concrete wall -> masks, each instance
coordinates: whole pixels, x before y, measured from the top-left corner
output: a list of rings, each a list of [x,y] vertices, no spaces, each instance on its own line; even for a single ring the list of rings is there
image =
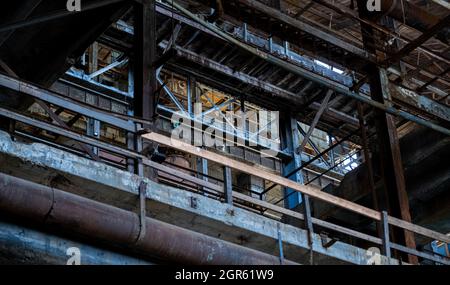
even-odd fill
[[[148,185],[146,193],[147,197],[148,216],[170,223],[275,255],[278,255],[278,233],[277,229],[279,224],[286,258],[302,263],[306,263],[308,259],[308,251],[307,234],[305,230],[281,223],[277,220],[235,206],[231,206],[206,196],[155,183],[127,172],[50,147],[40,144],[26,144],[12,141],[8,133],[0,132],[0,157],[4,163],[0,167],[0,171],[43,184],[51,186],[96,200],[130,210],[136,210],[138,189],[139,184],[143,179]],[[366,264],[371,259],[366,250],[341,242],[336,242],[331,248],[323,248],[319,234],[314,236],[315,262],[336,264],[343,263]],[[388,262],[397,263],[394,259]]]

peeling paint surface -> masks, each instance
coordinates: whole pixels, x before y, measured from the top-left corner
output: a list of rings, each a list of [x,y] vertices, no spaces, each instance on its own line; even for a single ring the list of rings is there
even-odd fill
[[[98,162],[93,161],[41,144],[26,144],[12,141],[8,133],[0,132],[0,154],[19,159],[27,163],[50,169],[54,171],[83,179],[86,183],[93,182],[132,194],[137,195],[140,182],[144,181],[147,185],[146,195],[149,200],[168,206],[169,211],[165,215],[169,218],[176,210],[181,210],[196,218],[200,218],[201,222],[196,223],[193,219],[194,226],[198,229],[204,226],[205,234],[209,227],[214,228],[213,225],[225,225],[234,227],[236,231],[246,232],[243,237],[251,241],[255,240],[255,244],[247,243],[256,249],[263,247],[270,251],[271,247],[276,250],[276,246],[269,245],[268,241],[276,242],[278,237],[277,226],[278,221],[259,215],[237,207],[232,207],[219,201],[194,193],[156,183],[152,181]],[[339,260],[347,263],[360,264],[367,264],[369,258],[366,250],[341,242],[337,242],[331,247],[327,249],[321,246],[321,239],[319,235],[314,235],[314,249],[315,253],[331,260]],[[282,223],[281,228],[283,240],[286,245],[305,252],[308,250],[307,231]],[[191,204],[192,197],[197,200],[197,207],[192,209]],[[218,236],[213,232],[207,232],[212,236]],[[391,264],[397,264],[396,260],[391,260]],[[171,222],[176,223],[177,218]],[[228,214],[232,211],[232,215]]]

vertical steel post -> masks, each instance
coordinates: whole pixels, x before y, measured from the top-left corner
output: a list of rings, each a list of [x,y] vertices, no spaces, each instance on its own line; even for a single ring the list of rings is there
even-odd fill
[[[243,38],[245,42],[248,42],[248,27],[247,23],[244,23],[243,26]]]
[[[375,120],[380,156],[380,172],[383,178],[384,187],[387,193],[387,201],[389,206],[390,214],[411,223],[411,218],[403,166],[398,135],[394,116],[386,113],[380,109],[375,109]],[[370,64],[365,68],[368,75],[371,92],[371,98],[378,103],[385,104],[391,100],[391,96],[388,88],[389,82],[386,70],[374,64]],[[406,230],[394,229],[394,238],[396,242],[404,243],[408,248],[416,249],[415,237],[413,233]],[[373,28],[365,23],[361,25],[363,36],[364,47],[370,52],[375,52],[376,45]],[[358,0],[359,14],[361,18],[369,19],[375,15],[366,9],[367,0]],[[408,255],[408,259],[409,263],[418,264],[418,258],[412,255]]]
[[[300,145],[299,132],[297,120],[287,115],[281,122],[282,134],[282,148],[284,149],[292,155],[291,160],[283,162],[283,176],[298,183],[303,184],[303,178],[302,171],[296,172],[289,176],[288,176],[292,171],[301,167],[302,163],[301,153],[296,152],[297,147]],[[302,201],[302,194],[290,189],[285,189],[285,197],[289,197],[285,201],[285,207],[289,209],[294,209],[300,205]]]
[[[153,63],[155,62],[157,57],[156,34],[156,13],[155,0],[148,0],[141,3],[135,3],[134,10],[135,15],[134,32],[135,40],[134,51],[135,57],[132,64],[134,67],[134,110],[135,116],[141,117],[146,120],[153,121],[156,115],[156,102],[155,98],[157,87],[156,69]]]
[[[278,222],[277,227],[277,234],[278,238],[279,254],[280,264],[283,265],[284,265],[284,253],[282,239],[281,230],[281,226]]]
[[[388,219],[388,214],[386,211],[382,211],[382,216],[381,214],[382,220],[381,219],[382,225],[382,234],[383,250],[382,254],[386,256],[389,258],[391,257],[390,240],[389,234],[390,235]]]
[[[307,229],[308,233],[309,256],[309,258],[310,265],[314,265],[314,252],[313,245],[314,231],[313,227],[311,209],[309,197],[308,195],[303,195],[304,210],[305,228]]]
[[[379,210],[378,197],[376,192],[373,169],[372,160],[370,156],[370,148],[367,133],[365,121],[364,116],[364,109],[362,103],[358,102],[357,105],[358,113],[358,117],[361,130],[362,148],[363,148],[364,158],[366,166],[369,179],[369,183],[372,196],[373,204],[374,209],[378,211]],[[380,237],[382,235],[380,224],[376,221],[376,226],[377,232]]]
[[[193,98],[192,94],[195,93],[195,84],[196,86],[195,80],[192,76],[188,75],[187,78],[187,105],[188,112],[191,118],[194,117],[193,108],[192,98]]]
[[[98,138],[96,139],[100,138],[100,121],[90,118],[88,118],[87,127],[87,135],[93,137]],[[98,147],[92,147],[92,150],[94,154],[98,156],[99,152],[98,151]]]
[[[232,177],[231,168],[226,166],[224,168],[223,166],[224,178],[224,183],[225,199],[226,203],[230,204],[231,205],[233,204],[232,189]]]

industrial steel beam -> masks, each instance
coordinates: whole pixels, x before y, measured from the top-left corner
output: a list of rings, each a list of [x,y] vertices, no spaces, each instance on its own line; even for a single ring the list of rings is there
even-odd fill
[[[315,129],[323,113],[324,113],[328,106],[328,102],[329,102],[334,92],[333,90],[328,90],[326,95],[321,105],[321,106],[316,114],[314,119],[310,126],[310,127],[302,142],[297,150],[298,153],[302,153],[313,132]]]
[[[396,116],[399,116],[405,119],[450,136],[450,130],[404,111],[395,108],[375,101],[367,97],[351,91],[348,87],[326,78],[321,78],[316,74],[284,60],[278,58],[268,53],[241,42],[230,35],[217,28],[217,27],[206,22],[189,11],[175,1],[173,1],[172,5],[189,17],[210,30],[216,33],[221,37],[250,53],[263,59],[273,64],[312,81],[317,82],[322,85],[339,93],[372,106],[383,111]]]
[[[390,214],[411,223],[411,217],[408,196],[406,190],[406,184],[398,135],[394,117],[379,110],[375,110],[375,123],[380,155],[380,160],[379,167],[386,196],[386,204]],[[370,64],[367,68],[368,78],[371,89],[371,98],[379,103],[386,104],[386,101],[391,99],[388,76],[386,70],[378,67],[374,64]],[[414,233],[404,230],[394,229],[395,238],[399,240],[411,249],[415,249],[416,245]],[[371,51],[375,50],[374,45],[373,28],[363,24],[361,30],[365,47]],[[364,11],[366,1],[362,0],[357,0],[360,17],[369,18],[370,13]],[[417,264],[418,260],[416,256],[409,255],[408,259],[410,263]]]
[[[302,96],[296,94],[272,84],[242,72],[236,71],[227,66],[221,64],[212,60],[180,47],[176,47],[178,57],[206,67],[212,70],[220,73],[226,76],[231,77],[251,86],[279,96],[292,102],[298,102],[302,100]],[[357,119],[333,108],[328,108],[325,112],[327,116],[351,125],[355,127],[359,126]],[[320,103],[314,102],[308,106],[314,110],[318,110],[320,107]],[[180,71],[182,69],[181,64],[177,62],[172,69]],[[226,84],[221,81],[216,81],[217,85],[224,87]],[[236,90],[236,93],[242,94],[242,91]],[[194,76],[200,76],[197,72]],[[225,87],[229,89],[230,85]],[[164,46],[163,42],[160,46]]]
[[[387,14],[400,22],[406,22],[407,25],[412,27],[422,32],[424,32],[441,21],[440,17],[432,14],[423,9],[410,1],[384,0],[381,3],[381,10],[384,12],[388,12]],[[448,40],[449,26],[442,30],[437,34],[437,38],[444,43],[448,44]]]
[[[114,62],[88,75],[88,79],[92,79],[112,69],[128,62],[128,59],[125,59],[121,60],[117,60]]]
[[[208,68],[230,77],[238,79],[244,83],[254,86],[256,88],[260,88],[265,91],[276,95],[287,100],[305,102],[301,96],[271,84],[242,72],[236,71],[229,67],[202,56],[178,46],[176,48],[176,52],[179,57]],[[394,99],[408,104],[447,121],[450,121],[450,109],[444,105],[436,102],[426,97],[421,96],[413,91],[391,84],[389,84]],[[334,118],[355,126],[359,126],[359,121],[355,118],[332,108],[327,108],[325,111],[326,114]],[[309,106],[316,111],[320,110],[320,103],[314,102]],[[164,47],[168,44],[161,43],[160,46]]]
[[[141,3],[134,3],[134,10],[135,17],[134,28],[134,37],[135,41],[134,48],[134,52],[135,56],[132,65],[134,68],[134,111],[136,116],[141,117],[145,120],[153,121],[156,116],[156,93],[158,84],[156,70],[154,63],[157,57],[156,13],[156,7],[155,0],[143,1]]]
[[[28,95],[36,99],[38,99],[57,106],[63,107],[68,110],[81,114],[87,117],[93,118],[103,122],[123,129],[132,132],[136,132],[136,125],[131,121],[124,120],[116,117],[103,111],[88,105],[60,95],[52,91],[48,90],[27,82],[22,81],[18,79],[0,73],[0,86]]]
[[[181,22],[199,31],[201,31],[215,37],[225,40],[222,36],[216,33],[204,26],[172,10],[166,5],[158,2],[156,6],[156,11],[161,14]],[[429,106],[425,111],[438,117],[443,118],[441,110],[442,106],[434,101],[415,93],[407,91],[409,98],[401,95],[399,98],[395,97],[398,92],[394,93],[394,98],[402,101],[403,98],[407,99],[409,104],[415,101],[419,101],[412,105],[418,108]],[[327,114],[335,118],[355,126],[359,126],[358,120],[343,113],[330,108],[328,109]],[[199,64],[203,63],[207,65],[207,61],[202,60],[205,57],[201,57],[194,61]],[[316,101],[310,106],[314,109],[318,110],[320,106]],[[443,92],[432,87],[428,86],[429,88],[441,95]],[[183,48],[178,48],[178,55],[182,54],[184,50],[190,52]],[[399,90],[400,87],[392,83],[390,87]],[[264,86],[263,81],[259,80],[259,87]],[[219,64],[215,62],[209,67],[211,68]],[[195,59],[186,55],[183,58],[189,57],[190,61]],[[425,75],[434,77],[434,75],[428,73]],[[388,71],[392,72],[394,71],[391,67]],[[227,69],[226,66],[225,69],[220,69],[221,72]],[[441,60],[446,60],[443,58],[438,58]],[[220,63],[219,66],[223,66]]]
[[[59,125],[66,129],[70,129],[70,127],[54,112],[53,111],[46,103],[38,99],[35,99],[35,102],[49,115],[51,119],[57,123]],[[92,158],[97,161],[99,161],[100,160],[98,156],[93,152],[91,148],[90,148],[84,144],[78,142],[77,144]],[[18,76],[13,70],[9,68],[9,66],[2,61],[0,59],[0,65],[7,71],[9,75],[18,78]]]
[[[304,186],[288,179],[272,173],[266,172],[249,165],[206,150],[200,149],[188,143],[170,138],[156,133],[143,134],[143,138],[166,146],[171,147],[196,156],[200,156],[218,164],[225,165],[240,172],[252,175],[294,190],[301,193],[309,195],[309,196],[340,207],[343,207],[353,212],[372,219],[380,220],[380,213],[373,210],[357,204],[332,195],[324,192],[318,191],[314,188],[309,186]]]
[[[0,173],[0,211],[6,215],[43,225],[73,235],[81,235],[100,242],[106,241],[110,244],[119,244],[141,254],[180,264],[215,265],[275,265],[280,263],[278,257],[247,248],[162,222],[146,217],[145,222],[148,230],[143,238],[137,244],[136,241],[140,231],[138,214],[130,212],[52,188],[44,186]],[[284,261],[288,264],[295,264],[292,262]]]
[[[5,24],[0,27],[0,33],[11,31],[18,29],[25,28],[34,25],[43,23],[54,20],[60,19],[65,17],[77,15],[81,13],[100,8],[113,4],[125,1],[126,0],[105,0],[90,4],[82,6],[82,11],[78,13],[71,12],[66,9],[35,17],[10,23]]]
[[[447,105],[436,102],[436,101],[421,95],[411,90],[398,86],[389,83],[389,92],[391,93],[392,99],[395,103],[402,103],[413,106],[419,110],[429,114],[437,117],[443,120],[450,122],[450,109]]]
[[[71,130],[70,129],[69,125],[64,122],[59,116],[55,114],[51,108],[44,102],[38,99],[35,99],[36,103],[49,115],[51,119],[63,128],[69,130]],[[95,154],[91,148],[83,143],[77,142],[78,145],[93,159],[100,162],[100,158]]]
[[[223,39],[222,37],[204,26],[180,14],[172,9],[169,2],[169,5],[158,2],[156,9],[158,13],[167,17],[172,18],[185,24],[197,30],[216,37]],[[424,48],[420,47],[420,50],[435,57],[437,59],[444,62],[450,63],[450,60],[442,57]],[[431,78],[436,76],[424,70],[421,73]],[[446,93],[430,86],[433,92],[440,94]],[[391,36],[397,39],[398,35],[393,32]],[[407,64],[408,68],[417,68],[417,67]],[[397,72],[391,68],[388,70],[396,74]],[[334,5],[336,6],[339,4],[335,3]],[[412,80],[417,81],[415,78]],[[369,23],[371,21],[366,21]],[[407,39],[402,39],[405,41]]]
[[[439,21],[439,22],[423,32],[421,36],[416,39],[408,44],[399,51],[385,60],[382,64],[387,67],[397,62],[414,50],[423,44],[443,29],[448,27],[450,24],[450,14],[443,19]]]
[[[309,186],[301,185],[281,176],[268,172],[262,170],[250,165],[207,150],[201,149],[183,141],[174,139],[157,133],[150,133],[142,135],[144,138],[156,143],[167,146],[192,155],[203,158],[221,165],[227,166],[240,172],[252,175],[285,187],[294,189],[296,191],[308,195],[313,198],[344,208],[350,211],[381,222],[381,213],[369,208],[359,205],[355,203],[327,193],[323,192]],[[389,215],[389,223],[415,233],[427,236],[434,239],[450,243],[450,237],[396,218]]]
[[[377,30],[383,33],[408,44],[408,43],[412,42],[410,40],[400,34],[398,34],[368,19],[363,19],[358,16],[358,12],[351,9],[341,4],[337,3],[331,3],[324,0],[312,0],[312,1],[330,9],[340,14],[350,18],[363,24],[368,25]],[[419,50],[431,56],[436,59],[443,61],[450,64],[450,59],[445,58],[438,54],[426,48],[422,47],[418,47]]]
[[[274,19],[294,28],[305,32],[315,37],[340,48],[344,50],[360,57],[368,61],[376,62],[376,54],[370,53],[363,49],[355,46],[346,41],[334,36],[329,33],[322,30],[297,19],[290,17],[279,10],[268,6],[258,1],[252,0],[235,0],[240,4],[248,8],[253,10],[258,11]]]
[[[190,61],[218,72],[227,76],[235,78],[245,83],[262,89],[267,92],[271,93],[281,98],[292,101],[296,101],[302,104],[306,103],[305,98],[300,97],[296,94],[283,89],[275,85],[260,80],[243,72],[238,71],[214,61],[210,59],[178,46],[177,45],[176,50],[177,55],[182,58]]]
[[[31,126],[54,133],[60,136],[66,137],[83,144],[87,144],[106,150],[119,154],[134,158],[142,158],[142,156],[136,153],[122,148],[93,138],[88,136],[83,135],[64,128],[59,127],[55,125],[32,118],[0,107],[0,116],[2,116]]]

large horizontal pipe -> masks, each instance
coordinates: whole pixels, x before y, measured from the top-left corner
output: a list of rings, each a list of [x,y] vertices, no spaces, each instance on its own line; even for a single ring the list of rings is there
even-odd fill
[[[152,263],[147,261],[117,253],[107,250],[71,240],[47,233],[28,228],[21,225],[16,225],[9,222],[0,221],[0,265],[59,265],[74,264],[70,259],[73,255],[73,249],[79,250],[79,257],[80,265],[152,265]]]
[[[209,265],[273,265],[280,264],[279,258],[268,254],[250,249],[152,219],[146,218],[146,231],[141,240],[137,242],[140,232],[140,222],[137,214],[55,189],[3,174],[0,174],[0,212],[9,215],[54,228],[66,233],[128,247],[140,253],[167,261],[182,264]],[[295,263],[284,261],[285,265]]]

